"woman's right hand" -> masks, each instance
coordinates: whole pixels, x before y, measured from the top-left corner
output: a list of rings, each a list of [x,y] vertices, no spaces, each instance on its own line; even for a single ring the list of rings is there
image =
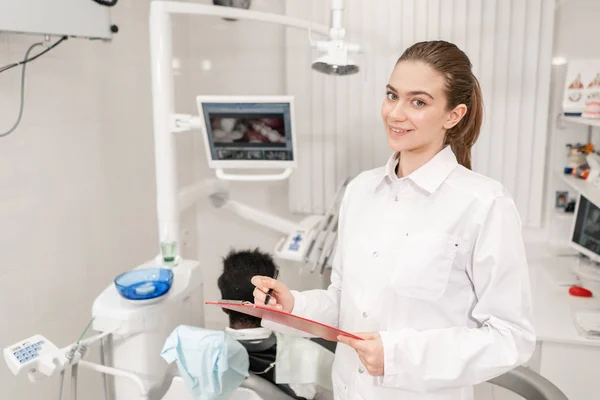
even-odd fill
[[[294,304],[294,298],[289,289],[286,285],[272,278],[263,276],[254,276],[251,280],[251,282],[255,287],[253,294],[255,304],[264,305],[267,293],[272,287],[273,290],[268,305],[289,313],[293,310]]]

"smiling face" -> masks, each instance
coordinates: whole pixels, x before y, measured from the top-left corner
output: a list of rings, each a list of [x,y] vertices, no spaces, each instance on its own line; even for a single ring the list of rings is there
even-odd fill
[[[434,154],[443,147],[446,131],[457,124],[466,111],[466,107],[462,104],[449,111],[445,90],[445,77],[425,63],[417,61],[402,61],[397,64],[390,77],[386,90],[386,96],[383,102],[381,112],[387,135],[389,147],[394,151],[425,152],[430,151]]]

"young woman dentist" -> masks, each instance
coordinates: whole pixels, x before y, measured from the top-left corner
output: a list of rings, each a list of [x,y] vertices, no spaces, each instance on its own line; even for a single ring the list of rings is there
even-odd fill
[[[498,182],[471,171],[471,148],[477,139],[482,121],[483,108],[481,91],[467,56],[455,45],[441,41],[418,43],[407,49],[398,61],[390,77],[382,107],[382,116],[389,146],[395,152],[384,167],[360,173],[348,187],[340,209],[338,248],[328,290],[291,291],[282,283],[267,277],[253,277],[255,302],[264,303],[266,292],[273,287],[272,306],[352,332],[360,332],[363,341],[340,337],[333,369],[333,386],[336,399],[392,400],[463,400],[472,398],[472,386],[497,376],[527,361],[535,348],[527,262],[521,232],[521,222],[513,200]]]

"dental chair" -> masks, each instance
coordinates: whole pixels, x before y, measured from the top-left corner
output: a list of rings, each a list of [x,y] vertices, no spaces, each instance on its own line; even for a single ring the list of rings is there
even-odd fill
[[[525,367],[518,367],[502,375],[488,381],[491,384],[501,387],[521,396],[526,400],[568,400],[565,394],[555,385],[539,374]]]
[[[506,373],[487,382],[500,387],[501,387],[521,396],[526,400],[569,400],[561,390],[541,375],[525,367],[518,367]],[[293,398],[280,390],[277,386],[266,380],[256,375],[251,374],[242,384],[240,388],[243,392],[254,393],[258,396],[255,400],[293,400]],[[256,398],[246,395],[249,397],[239,397],[239,400],[254,399]],[[238,400],[237,393],[229,400]]]
[[[506,373],[488,381],[488,383],[501,387],[520,396],[526,400],[569,400],[567,396],[554,384],[539,374],[525,367],[518,367]],[[250,374],[239,387],[229,400],[295,400],[273,383],[255,374]],[[179,400],[188,398],[183,382],[178,374],[174,363],[168,369],[163,385],[152,389],[150,399]],[[169,393],[169,389],[175,389]]]
[[[518,367],[506,373],[487,382],[498,386],[521,396],[526,400],[569,400],[564,393],[548,380],[537,373],[524,367]],[[293,400],[293,398],[282,391],[275,385],[265,379],[251,373],[250,375],[233,394],[229,400]],[[175,399],[180,400],[186,398],[185,389],[180,381],[180,392],[173,392],[163,398],[164,392],[154,398],[168,400]],[[177,377],[175,381],[182,379]]]

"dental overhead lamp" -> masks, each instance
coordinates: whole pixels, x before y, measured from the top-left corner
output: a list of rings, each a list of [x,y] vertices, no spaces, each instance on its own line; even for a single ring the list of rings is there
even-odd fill
[[[345,40],[345,30],[342,26],[343,0],[333,0],[331,11],[331,27],[329,33],[329,41],[320,41],[313,45],[317,50],[326,54],[317,59],[311,66],[316,71],[330,75],[336,75],[341,76],[354,74],[359,72],[359,67],[354,61],[348,58],[348,53],[360,53],[360,45],[347,43]]]
[[[312,67],[315,71],[329,75],[343,76],[358,73],[359,69],[358,65],[352,60],[348,58],[348,53],[360,53],[360,45],[347,43],[345,40],[346,30],[342,27],[343,5],[343,0],[332,0],[331,9],[331,25],[328,32],[329,40],[325,41],[311,42],[312,47],[321,53],[325,53],[313,62]],[[251,2],[250,0],[213,0],[214,5],[222,6],[241,9],[249,9]],[[309,26],[309,34],[310,36],[311,26]],[[235,19],[224,18],[231,21]],[[281,23],[285,24],[282,19]]]

